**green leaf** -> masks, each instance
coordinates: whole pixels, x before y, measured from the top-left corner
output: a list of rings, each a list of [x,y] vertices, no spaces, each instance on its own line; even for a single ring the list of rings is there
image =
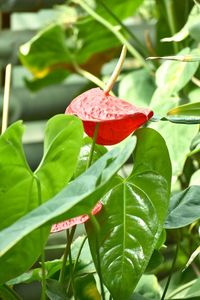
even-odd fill
[[[107,10],[106,11],[105,6],[118,18],[121,20],[123,20],[129,17],[130,16],[134,15],[138,8],[144,1],[145,0],[136,0],[134,1],[130,0],[126,0],[126,2],[124,3],[120,0],[111,0],[107,1],[103,0],[99,1],[100,0],[96,0],[97,4],[97,8],[96,10],[98,14],[99,14],[106,19],[106,20],[115,25],[118,25],[118,22],[113,18],[111,14],[109,14]],[[102,2],[105,5],[101,5]]]
[[[53,84],[57,84],[61,82],[65,79],[70,75],[70,72],[68,70],[62,69],[57,69],[59,70],[54,70],[47,74],[45,77],[41,78],[35,78],[31,80],[30,80],[27,78],[25,78],[25,82],[27,87],[33,92],[38,90],[48,85]]]
[[[151,127],[159,131],[159,132],[164,138],[168,147],[170,155],[171,161],[173,162],[172,166],[173,174],[173,182],[175,182],[177,178],[182,172],[184,165],[185,162],[190,151],[190,146],[193,138],[196,134],[198,131],[198,127],[197,125],[193,125],[187,126],[189,125],[181,124],[177,125],[170,122],[158,122],[153,124],[151,124]]]
[[[100,230],[98,234],[98,240],[102,273],[104,283],[113,296],[113,299],[129,299],[132,293],[134,288],[145,270],[162,231],[164,221],[167,211],[170,192],[171,172],[171,165],[167,148],[163,138],[155,131],[151,129],[141,129],[135,132],[138,140],[134,153],[134,167],[130,176],[126,179],[117,180],[120,182],[107,194],[107,200],[101,212],[96,218],[100,226]],[[92,255],[98,271],[96,243],[96,235],[90,222],[86,226]],[[162,167],[165,163],[165,168]]]
[[[58,115],[53,118],[48,122],[45,137],[45,145],[44,156],[40,165],[34,175],[29,168],[26,161],[22,147],[22,140],[23,125],[19,122],[11,126],[0,139],[0,165],[3,165],[0,169],[1,180],[0,185],[0,195],[1,205],[0,216],[2,220],[0,228],[2,230],[8,227],[32,210],[40,205],[40,201],[38,198],[38,192],[35,175],[39,180],[41,185],[42,203],[48,200],[64,187],[71,177],[75,169],[80,147],[82,142],[83,130],[81,121],[72,116]],[[41,242],[41,233],[39,229],[24,238],[4,255],[0,257],[0,269],[6,269],[6,272],[0,272],[0,282],[4,282],[22,273],[32,266],[41,253],[41,248],[47,240],[49,232],[49,225],[43,231],[43,239]]]
[[[160,300],[161,294],[161,288],[155,275],[143,275],[140,280],[135,290],[136,293],[138,293],[144,297],[149,299],[156,300]]]
[[[49,223],[52,224],[56,221],[61,221],[86,213],[87,215],[91,211],[95,204],[106,192],[106,190],[109,186],[109,182],[112,177],[127,160],[135,147],[136,139],[131,137],[123,149],[119,146],[104,155],[83,174],[69,184],[59,193],[49,201],[45,203],[17,221],[17,222],[0,232],[0,256],[4,254],[25,236],[42,225]]]
[[[47,286],[46,293],[49,299],[52,300],[69,300],[69,298],[67,296],[65,289],[57,280],[53,279],[47,279]]]
[[[180,228],[186,226],[190,224],[199,219],[200,215],[199,198],[200,200],[200,186],[191,186],[185,190],[178,193],[171,197],[170,204],[168,215],[167,218],[165,222],[165,229]]]
[[[0,299],[3,300],[16,300],[16,299],[20,300],[20,299],[22,300],[20,296],[17,294],[16,293],[12,288],[10,288],[6,285],[0,285]]]
[[[175,61],[166,61],[156,70],[156,80],[157,88],[152,98],[151,103],[151,107],[155,110],[156,107],[160,108],[167,102],[169,102],[169,98],[173,95],[180,91],[191,79],[196,72],[199,65],[198,61],[189,63],[185,62]],[[200,52],[198,49],[190,50],[189,48],[185,48],[180,52],[176,55],[182,56],[189,55],[195,55]],[[158,109],[157,113],[161,113]],[[169,106],[168,110],[171,108]]]
[[[145,271],[145,273],[150,274],[148,273],[152,273],[162,262],[163,264],[164,259],[163,255],[157,250],[154,250],[154,251],[151,257],[147,267]]]
[[[180,106],[179,106],[168,111],[166,119],[170,121],[175,123],[190,124],[199,124],[200,122],[200,102],[197,102],[193,103],[187,104]]]
[[[89,158],[90,151],[92,144],[92,139],[88,137],[85,137],[83,142],[83,146],[81,148],[79,157],[76,169],[74,175],[75,178],[79,176],[81,174],[86,170],[87,163]],[[96,144],[94,148],[93,156],[92,160],[92,164],[96,161],[103,155],[107,152],[107,149],[103,146]]]
[[[155,85],[154,82],[147,71],[143,69],[139,69],[141,70],[134,71],[129,73],[123,77],[119,84],[119,97],[126,100],[127,101],[139,106],[149,106],[150,101],[152,96],[155,89]],[[145,89],[144,87],[145,84]]]
[[[70,58],[69,53],[66,47],[65,40],[65,32],[63,27],[57,24],[52,24],[41,31],[29,41],[20,47],[19,52],[19,57],[22,63],[34,74],[36,78],[42,78],[46,76],[49,72],[49,68],[59,63],[65,63],[70,62]]]
[[[187,21],[183,28],[181,30],[171,37],[167,38],[164,38],[160,41],[165,42],[171,42],[173,41],[178,42],[184,40],[190,33],[192,37],[198,41],[199,41],[199,33],[200,35],[199,27],[200,23],[199,18],[200,14],[199,13],[199,7],[196,5],[194,5],[194,6],[190,13]]]
[[[82,121],[74,116],[60,115],[56,115],[48,121],[47,126],[45,131],[44,148],[44,152],[43,157],[39,166],[35,173],[38,177],[42,184],[44,189],[43,193],[47,193],[46,199],[50,199],[64,187],[71,178],[75,170],[81,146],[82,145],[83,131]]]
[[[77,299],[86,300],[101,300],[101,297],[98,290],[96,286],[96,282],[93,275],[91,274],[87,274],[76,278],[75,280],[75,284],[76,296],[79,298]]]

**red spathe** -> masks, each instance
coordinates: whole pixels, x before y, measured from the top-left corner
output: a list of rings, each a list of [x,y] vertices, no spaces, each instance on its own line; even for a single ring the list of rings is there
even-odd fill
[[[145,123],[153,116],[153,112],[149,109],[137,107],[123,100],[105,93],[104,91],[99,88],[93,88],[83,93],[74,99],[71,103],[67,108],[65,114],[72,114],[78,116],[83,122],[85,132],[89,137],[93,138],[96,123],[100,123],[97,137],[96,143],[103,145],[112,145],[120,142],[130,135],[134,131]]]

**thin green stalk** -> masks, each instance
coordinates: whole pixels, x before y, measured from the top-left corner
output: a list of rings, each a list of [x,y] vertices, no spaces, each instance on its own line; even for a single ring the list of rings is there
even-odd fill
[[[128,27],[124,25],[124,24],[112,11],[106,4],[105,2],[101,0],[97,0],[97,1],[110,15],[128,34],[137,45],[140,50],[143,54],[143,55],[148,56],[147,50],[146,49],[142,43],[140,41]]]
[[[177,241],[176,249],[172,264],[169,276],[168,277],[164,290],[162,295],[161,300],[164,300],[169,286],[171,279],[171,278],[173,274],[176,262],[177,256],[178,256],[179,246],[179,237],[178,239],[178,243]]]
[[[89,155],[88,161],[86,166],[86,170],[90,167],[92,162],[94,151],[95,146],[98,134],[98,130],[99,130],[100,123],[96,123],[95,128],[94,134],[92,142],[92,144]]]
[[[170,294],[168,295],[168,299],[173,299],[174,297],[175,296],[186,289],[187,289],[192,286],[193,286],[193,285],[196,281],[198,279],[195,279],[183,285],[176,289]]]
[[[6,284],[5,284],[2,286],[4,290],[5,290],[7,295],[9,294],[10,295],[10,299],[22,300],[22,299],[19,294],[16,293],[15,290]]]
[[[65,275],[67,259],[69,254],[72,241],[75,233],[76,227],[77,226],[73,226],[71,231],[70,236],[67,242],[64,252],[62,263],[62,265],[59,277],[59,282],[62,284],[64,284],[65,279]]]
[[[141,65],[145,68],[151,73],[149,66],[146,61],[136,49],[132,46],[118,29],[102,17],[97,13],[83,0],[73,0],[77,3],[90,15],[114,34],[117,38],[122,44],[127,46],[128,51],[139,61]]]
[[[176,23],[176,19],[174,7],[174,0],[164,0],[167,16],[168,22],[170,29],[172,37],[177,31]],[[173,42],[173,45],[175,54],[179,52],[179,47],[177,43],[175,42]]]
[[[82,242],[77,255],[73,268],[73,274],[75,272],[77,264],[78,264],[78,260],[79,260],[83,247],[88,237],[86,235]]]
[[[43,234],[43,230],[41,227],[40,231],[40,235],[41,251],[41,261],[42,279],[42,287],[41,300],[46,300],[46,275],[45,258],[45,251],[43,245],[43,241],[44,239]],[[38,204],[40,205],[42,204],[42,200],[41,185],[39,178],[34,173],[34,177],[36,181],[38,193]]]
[[[96,238],[96,249],[97,265],[97,269],[99,277],[100,283],[101,292],[102,300],[105,300],[105,293],[103,283],[103,279],[101,266],[101,262],[99,250],[99,236],[100,228],[99,224],[94,215],[90,214],[90,219],[94,228],[94,229],[96,233],[95,240]]]
[[[71,250],[71,242],[70,237],[69,230],[67,230],[67,244],[69,244],[69,257],[70,273],[70,279],[68,285],[67,292],[69,292],[70,286],[71,284],[72,286],[73,293],[74,299],[75,300],[77,300],[76,294],[74,286],[73,268],[73,264]]]

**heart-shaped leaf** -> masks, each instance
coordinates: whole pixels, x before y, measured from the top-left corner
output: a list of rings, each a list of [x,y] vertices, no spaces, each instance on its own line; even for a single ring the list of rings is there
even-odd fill
[[[101,266],[103,281],[111,293],[114,299],[120,300],[129,299],[136,285],[147,266],[162,230],[164,221],[167,211],[170,192],[171,174],[171,165],[167,148],[164,139],[155,131],[151,129],[143,129],[136,131],[138,142],[134,152],[134,167],[130,176],[126,179],[122,179],[114,189],[106,195],[106,201],[100,214],[96,217],[100,226],[100,231],[98,235],[98,239],[96,242],[96,235],[91,224],[86,225],[89,237],[89,241],[92,255],[98,270],[97,255],[96,245],[99,244],[99,252],[101,259]]]
[[[40,201],[44,202],[48,200],[58,192],[70,179],[75,169],[80,147],[82,142],[83,130],[81,122],[77,117],[61,115],[53,118],[48,122],[45,137],[45,146],[44,157],[40,165],[34,174],[27,165],[22,146],[23,125],[19,122],[16,123],[9,128],[0,139],[0,171],[1,178],[0,187],[1,192],[0,197],[1,205],[0,216],[2,220],[0,228],[2,230],[8,227],[21,217],[41,204]],[[0,272],[0,282],[4,282],[26,271],[36,260],[40,254],[42,245],[46,242],[50,229],[48,226],[43,233],[43,240],[41,240],[41,232],[37,230],[22,240],[13,248],[0,258],[0,269],[6,269],[6,272]],[[41,188],[41,199],[38,199],[38,187],[36,181],[36,175],[40,182]]]
[[[106,192],[110,186],[110,182],[113,176],[126,161],[128,159],[134,148],[136,143],[136,138],[130,138],[123,147],[118,146],[103,156],[84,173],[65,187],[64,189],[49,201],[45,203],[17,221],[12,225],[6,228],[0,232],[0,255],[2,256],[10,249],[36,228],[48,223],[52,224],[56,222],[65,220],[68,218],[72,218],[85,213],[89,214],[95,204]]]

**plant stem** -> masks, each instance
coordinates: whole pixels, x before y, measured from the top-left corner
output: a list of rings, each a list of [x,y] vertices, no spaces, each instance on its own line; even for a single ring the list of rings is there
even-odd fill
[[[74,2],[78,3],[85,11],[100,23],[104,26],[116,36],[116,37],[122,44],[127,46],[128,51],[139,61],[141,65],[145,68],[151,73],[149,66],[146,61],[141,55],[128,41],[121,33],[118,29],[102,17],[97,13],[83,0],[74,0]]]
[[[69,254],[71,243],[73,239],[75,233],[76,227],[77,226],[73,226],[70,235],[65,248],[63,258],[62,265],[59,277],[59,282],[62,284],[64,284],[65,278],[65,274],[67,259]]]
[[[41,253],[41,261],[42,279],[42,287],[41,300],[46,300],[46,275],[45,258],[45,251],[43,245],[43,241],[44,239],[43,234],[43,230],[41,227],[40,231],[40,235]],[[38,199],[39,207],[42,203],[42,200],[41,185],[40,181],[37,175],[35,174],[34,173],[34,177],[36,181],[38,193]]]
[[[168,22],[170,29],[172,37],[177,31],[176,24],[176,19],[174,9],[174,0],[164,0],[167,16]],[[173,42],[174,51],[175,53],[179,52],[179,47],[177,43],[175,42]]]
[[[193,286],[193,285],[196,281],[198,279],[195,279],[183,285],[176,289],[170,294],[168,295],[168,299],[171,299],[172,298],[181,292],[190,287]]]
[[[86,166],[86,170],[90,167],[92,162],[94,151],[95,146],[98,134],[98,130],[99,130],[100,123],[96,123],[93,137],[92,144],[89,155],[88,161]]]
[[[142,43],[140,41],[128,27],[123,24],[123,23],[112,11],[105,3],[105,2],[101,0],[97,0],[97,1],[110,15],[128,34],[132,39],[132,40],[136,42],[138,47],[143,54],[143,55],[148,56],[147,50],[146,49]]]
[[[77,300],[76,294],[74,286],[73,270],[73,266],[72,268],[73,265],[71,251],[71,242],[70,238],[69,229],[67,231],[67,244],[69,244],[69,256],[70,272],[70,279],[68,285],[67,292],[68,292],[70,288],[70,283],[72,286],[73,293],[74,299],[75,300]]]
[[[10,294],[11,299],[22,300],[22,299],[19,294],[16,293],[14,289],[11,288],[11,287],[6,284],[5,284],[2,286],[5,291],[6,289],[6,293],[9,294]]]
[[[2,122],[2,126],[1,133],[3,134],[7,128],[8,120],[9,106],[10,94],[11,76],[12,70],[12,66],[13,65],[9,64],[6,66],[5,75],[5,85],[4,90],[3,107]]]
[[[168,279],[167,280],[164,290],[162,295],[161,300],[164,300],[171,280],[171,278],[173,274],[174,268],[176,263],[177,255],[178,257],[179,243],[179,239],[178,237],[178,241],[177,243],[175,252],[171,268]]]
[[[73,267],[73,274],[75,271],[76,267],[78,263],[78,261],[80,257],[83,247],[88,237],[86,235],[82,242],[77,255],[76,260]]]
[[[122,49],[120,57],[116,66],[104,90],[105,92],[105,94],[109,94],[109,93],[112,89],[116,80],[117,79],[119,75],[123,64],[126,57],[127,49],[128,48],[124,45]]]
[[[77,63],[74,62],[73,65],[77,73],[81,75],[87,79],[103,89],[104,89],[105,85],[106,84],[102,81],[100,79],[89,72],[79,67]]]
[[[99,277],[100,283],[101,292],[102,300],[105,300],[105,293],[103,283],[103,279],[101,266],[101,262],[99,250],[99,236],[100,228],[99,224],[94,215],[90,214],[90,219],[94,228],[94,229],[96,232],[96,236],[94,237],[96,242],[96,249],[97,265],[97,269]]]

